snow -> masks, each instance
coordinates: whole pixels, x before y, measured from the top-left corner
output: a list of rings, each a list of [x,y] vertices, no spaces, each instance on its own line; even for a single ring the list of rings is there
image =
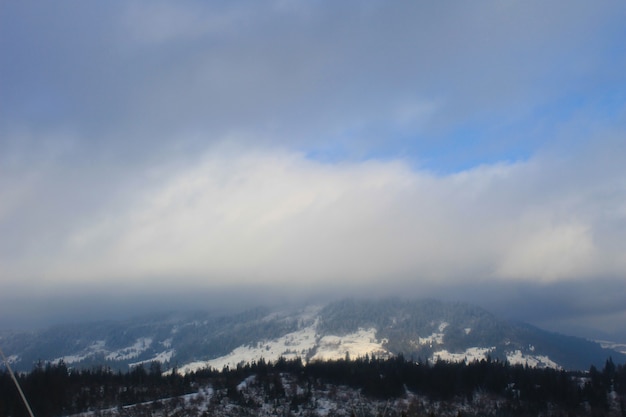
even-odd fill
[[[249,363],[254,361],[258,361],[262,358],[267,361],[275,361],[282,357],[286,359],[306,358],[309,353],[316,345],[316,333],[317,321],[314,324],[276,339],[262,341],[253,346],[242,346],[238,347],[228,354],[208,361],[193,362],[181,367],[180,372],[185,373],[208,367],[214,368],[220,370],[226,366],[233,368],[242,363]]]
[[[486,359],[487,355],[495,349],[495,347],[486,348],[476,347],[471,347],[460,353],[453,353],[444,349],[433,353],[431,361],[433,363],[439,360],[450,362],[462,362],[469,363]],[[529,367],[561,369],[561,367],[547,356],[543,355],[529,355],[525,354],[520,350],[505,353],[507,360],[511,365],[528,365]]]
[[[20,359],[18,355],[11,355],[6,358],[6,359],[9,364],[12,364],[18,362]]]
[[[516,350],[512,352],[507,352],[506,356],[509,363],[513,365],[528,365],[529,367],[561,369],[561,367],[547,356],[543,355],[526,355],[521,352],[521,350]]]
[[[226,355],[204,361],[197,361],[181,365],[178,371],[184,374],[206,368],[221,369],[228,367],[232,369],[241,364],[257,362],[262,359],[268,362],[275,362],[281,358],[289,360],[299,358],[305,362],[343,359],[347,356],[354,359],[368,355],[383,357],[393,356],[385,347],[387,339],[377,340],[375,328],[360,328],[355,332],[343,335],[319,335],[317,313],[321,307],[311,307],[299,317],[299,324],[307,326],[278,338],[265,340],[252,344],[239,346]],[[496,347],[470,347],[462,351],[448,351],[444,346],[445,331],[449,326],[448,322],[432,322],[434,333],[426,337],[419,337],[411,342],[415,347],[426,346],[437,346],[438,350],[434,349],[430,360],[434,363],[438,360],[469,363],[485,359]],[[510,364],[526,364],[532,367],[560,369],[559,365],[546,356],[522,353],[519,349],[505,354]],[[167,362],[172,359],[173,349],[157,355],[149,361]],[[528,349],[530,353],[534,353],[535,347],[529,344]],[[463,330],[467,336],[473,329],[469,327]],[[165,346],[170,346],[171,339],[160,343]],[[131,355],[131,349],[127,348],[127,355]],[[137,343],[133,347],[138,350]]]
[[[197,386],[195,392],[176,397],[165,398],[134,404],[112,407],[102,410],[84,412],[69,417],[110,417],[151,415],[157,417],[174,416],[198,416],[202,415],[221,416],[252,415],[263,417],[286,415],[297,415],[315,417],[347,417],[351,415],[362,416],[374,415],[383,416],[399,415],[402,411],[410,415],[437,415],[446,416],[469,415],[499,415],[498,409],[505,409],[510,402],[505,398],[480,389],[473,392],[470,400],[464,396],[441,400],[435,399],[406,390],[402,397],[380,400],[362,395],[361,390],[347,386],[321,383],[309,384],[307,380],[299,380],[299,376],[281,372],[280,377],[285,390],[286,397],[276,398],[268,398],[268,386],[256,375],[242,376],[234,382],[240,395],[235,399],[229,397],[227,388],[209,384]],[[310,393],[299,406],[296,412],[292,407],[293,394],[305,392]],[[612,389],[608,394],[612,409],[619,413],[619,395]],[[588,378],[582,377],[578,382],[583,384]],[[515,392],[515,384],[510,384],[509,389]],[[479,353],[482,348],[470,348]]]
[[[161,352],[149,359],[136,362],[132,363],[129,364],[129,367],[133,367],[144,364],[148,363],[157,362],[164,363],[169,362],[172,358],[176,350],[172,349],[170,350]]]
[[[256,375],[251,375],[245,379],[240,383],[236,386],[237,391],[241,391],[245,389],[256,380]]]
[[[600,344],[602,348],[614,350],[621,353],[626,354],[626,344],[618,343],[609,341],[601,340],[597,340],[596,342]]]
[[[434,343],[439,345],[443,344],[444,333],[434,333],[429,336],[425,337],[419,337],[417,341],[413,341],[413,344],[419,346],[423,345],[427,345],[431,347],[432,347]]]
[[[444,344],[444,331],[449,325],[449,323],[444,321],[438,325],[438,332],[435,332],[430,335],[426,337],[418,337],[417,341],[414,340],[410,342],[416,347],[427,345],[427,346],[431,347],[434,345],[440,345]],[[470,332],[466,329],[466,335]]]
[[[475,347],[471,347],[460,353],[452,353],[446,350],[441,350],[433,353],[431,362],[436,362],[437,360],[441,360],[449,362],[463,362],[470,363],[475,361],[479,361],[486,358],[489,353],[495,349],[494,347],[486,348]]]
[[[383,347],[386,340],[377,340],[375,328],[362,329],[344,336],[336,336],[328,335],[320,338],[317,332],[317,321],[311,325],[276,339],[263,341],[251,346],[239,346],[226,355],[206,361],[191,362],[180,367],[179,372],[186,373],[209,367],[220,370],[227,366],[234,369],[238,364],[249,363],[263,359],[269,362],[274,362],[281,358],[290,359],[302,358],[305,362],[310,356],[310,360],[329,360],[344,359],[347,353],[351,358],[363,357],[367,354],[374,354],[378,356],[388,356],[389,352]]]
[[[107,351],[105,340],[98,340],[85,349],[79,352],[54,359],[51,363],[56,365],[61,361],[67,364],[77,363],[97,354],[101,353],[106,354],[105,358],[108,360],[126,360],[136,358],[152,346],[153,338],[138,338],[133,345],[125,348],[114,351]],[[172,349],[157,353],[153,358],[133,363],[128,366],[134,366],[155,361],[163,363],[170,361],[176,351]],[[164,347],[171,347],[171,338],[161,343]]]
[[[347,354],[352,358],[364,357],[366,354],[387,355],[390,353],[382,346],[387,340],[378,341],[376,338],[376,329],[372,328],[368,329],[360,329],[356,332],[342,336],[325,336],[320,339],[318,347],[315,354],[310,360],[332,360],[343,359]]]
[[[54,365],[58,365],[61,361],[65,363],[66,364],[70,364],[80,362],[85,359],[91,355],[67,355],[53,360],[50,362]]]
[[[67,364],[70,364],[80,362],[87,358],[96,354],[106,352],[105,347],[105,340],[98,340],[93,343],[88,347],[82,351],[72,355],[68,355],[54,359],[51,363],[53,364],[57,364],[62,361]]]
[[[133,345],[110,353],[106,357],[107,360],[123,360],[132,359],[138,357],[141,353],[145,351],[151,346],[153,339],[151,338],[138,338]]]

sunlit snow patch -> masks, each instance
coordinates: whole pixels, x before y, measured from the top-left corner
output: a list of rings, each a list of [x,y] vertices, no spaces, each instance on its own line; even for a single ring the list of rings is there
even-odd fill
[[[520,350],[516,350],[512,352],[508,352],[506,356],[509,363],[513,365],[528,365],[529,367],[540,368],[545,368],[562,369],[559,365],[553,361],[548,357],[544,355],[527,355],[523,354]]]
[[[353,359],[360,357],[364,357],[366,354],[380,356],[388,356],[388,351],[382,346],[387,340],[378,341],[376,338],[376,329],[372,328],[368,329],[360,329],[356,332],[342,336],[325,336],[320,339],[315,355],[310,360],[335,360],[345,358],[347,354]]]
[[[295,332],[289,333],[277,339],[260,342],[253,346],[240,346],[227,355],[207,361],[193,362],[180,368],[181,373],[192,372],[204,368],[209,367],[221,370],[226,366],[233,368],[242,363],[249,363],[254,361],[258,361],[262,358],[267,361],[275,361],[282,357],[286,359],[294,359],[298,357],[305,359],[310,350],[316,346],[316,323],[312,325]]]
[[[342,336],[325,336],[318,340],[316,331],[317,323],[273,340],[267,340],[252,346],[240,346],[227,355],[206,361],[193,362],[180,367],[179,372],[186,373],[209,367],[220,370],[226,366],[233,368],[240,364],[249,363],[263,359],[270,362],[274,362],[280,358],[291,359],[300,358],[305,361],[314,350],[315,354],[309,360],[330,360],[343,359],[348,355],[354,359],[365,356],[366,354],[386,357],[390,355],[383,345],[387,340],[377,341],[375,329],[360,329],[356,332]]]
[[[433,353],[432,360],[433,363],[439,360],[450,362],[460,362],[471,363],[475,361],[479,361],[486,358],[489,353],[494,349],[493,347],[489,348],[471,347],[460,353],[452,353],[445,350],[438,351]]]

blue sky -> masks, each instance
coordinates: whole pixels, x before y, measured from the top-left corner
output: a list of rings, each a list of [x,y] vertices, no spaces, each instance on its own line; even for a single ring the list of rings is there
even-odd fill
[[[11,327],[85,313],[85,304],[68,300],[100,299],[97,316],[132,310],[131,304],[152,308],[150,301],[176,292],[170,307],[190,304],[191,294],[267,294],[279,294],[286,299],[305,298],[310,294],[361,295],[390,294],[441,296],[471,302],[547,327],[575,329],[575,324],[617,333],[626,318],[626,60],[626,8],[621,1],[485,2],[291,1],[260,2],[140,1],[3,3],[0,7],[0,218],[0,326]],[[255,297],[241,295],[241,303],[252,304]]]

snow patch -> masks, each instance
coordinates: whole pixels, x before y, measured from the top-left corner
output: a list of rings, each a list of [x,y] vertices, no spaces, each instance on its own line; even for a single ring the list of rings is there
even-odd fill
[[[390,354],[382,345],[388,341],[376,339],[376,332],[375,328],[365,329],[360,329],[356,332],[341,337],[329,335],[319,338],[317,334],[317,321],[311,325],[273,340],[266,340],[251,346],[239,346],[228,354],[223,356],[206,361],[197,361],[181,366],[178,372],[185,373],[193,372],[208,367],[220,370],[227,366],[234,369],[238,364],[250,363],[262,359],[273,363],[282,357],[288,360],[299,358],[306,360],[314,350],[316,352],[309,360],[335,360],[345,358],[346,354],[353,358],[363,357],[367,354],[386,357]]]
[[[109,353],[106,357],[107,360],[123,360],[132,359],[137,357],[151,346],[153,339],[151,338],[138,338],[134,344],[128,347]]]
[[[310,360],[332,360],[343,359],[348,355],[353,359],[364,356],[367,354],[372,354],[384,356],[388,356],[389,352],[382,345],[387,342],[386,338],[380,341],[376,340],[376,329],[371,328],[369,329],[360,329],[356,332],[343,336],[325,336],[320,339],[318,347],[315,354]]]
[[[20,359],[18,355],[11,355],[6,358],[6,359],[9,364],[13,364],[18,362]]]
[[[57,365],[62,361],[66,364],[70,364],[80,362],[84,360],[89,357],[97,354],[106,352],[105,345],[106,342],[103,340],[98,340],[93,343],[81,352],[76,353],[72,355],[68,355],[61,357],[55,359],[51,361],[52,364]]]
[[[130,368],[137,366],[149,363],[155,362],[164,363],[169,362],[172,358],[175,352],[174,348],[173,350],[165,351],[161,352],[149,359],[137,362],[131,363],[129,365]]]
[[[547,356],[543,355],[526,355],[521,352],[521,350],[516,350],[512,352],[507,352],[506,356],[509,363],[513,365],[528,365],[529,367],[542,368],[546,368],[561,369],[561,367]]]
[[[282,357],[286,359],[306,358],[309,353],[316,345],[316,332],[317,322],[312,325],[295,332],[289,333],[277,339],[260,342],[253,346],[240,346],[227,355],[206,361],[194,362],[185,365],[180,368],[181,373],[193,372],[200,369],[208,367],[214,368],[220,370],[227,366],[234,369],[239,363],[250,363],[254,361],[258,361],[262,358],[267,361],[275,361]]]
[[[246,378],[240,383],[236,386],[237,391],[241,391],[247,388],[250,384],[254,382],[256,378],[256,375],[252,375]]]
[[[495,347],[486,348],[476,347],[471,347],[460,353],[452,353],[446,350],[441,350],[433,353],[431,362],[436,363],[439,359],[448,362],[455,362],[459,363],[461,362],[470,363],[475,361],[479,361],[486,358],[489,353],[495,349]]]
[[[597,340],[596,342],[600,344],[602,348],[614,350],[621,353],[626,354],[626,344],[611,342],[612,341]]]
[[[421,337],[418,338],[417,345],[428,345],[431,347],[435,344],[441,345],[443,342],[444,334],[442,333],[434,333],[429,336],[423,338]]]
[[[443,332],[449,325],[449,323],[444,321],[438,325],[438,332],[433,333],[429,336],[425,337],[418,337],[418,341],[410,341],[416,347],[427,345],[430,347],[433,347],[433,345],[441,345],[445,342],[443,340],[445,336]]]

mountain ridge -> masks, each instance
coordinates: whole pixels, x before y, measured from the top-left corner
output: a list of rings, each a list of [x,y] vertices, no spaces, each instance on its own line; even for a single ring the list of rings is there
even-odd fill
[[[299,307],[286,310],[258,307],[230,315],[219,315],[202,311],[162,313],[120,321],[108,320],[99,322],[58,325],[41,331],[0,333],[0,342],[13,367],[21,371],[27,371],[40,361],[55,363],[62,361],[71,366],[83,368],[103,366],[124,370],[137,365],[158,362],[165,369],[176,369],[183,372],[205,367],[236,367],[240,362],[298,357],[305,361],[374,355],[384,357],[401,354],[416,361],[473,361],[487,358],[532,366],[571,369],[587,369],[592,365],[600,368],[610,356],[617,362],[626,362],[626,355],[614,350],[604,348],[598,343],[579,338],[546,331],[528,324],[503,320],[477,306],[455,302],[444,302],[433,299],[352,299],[340,300],[323,305]]]

